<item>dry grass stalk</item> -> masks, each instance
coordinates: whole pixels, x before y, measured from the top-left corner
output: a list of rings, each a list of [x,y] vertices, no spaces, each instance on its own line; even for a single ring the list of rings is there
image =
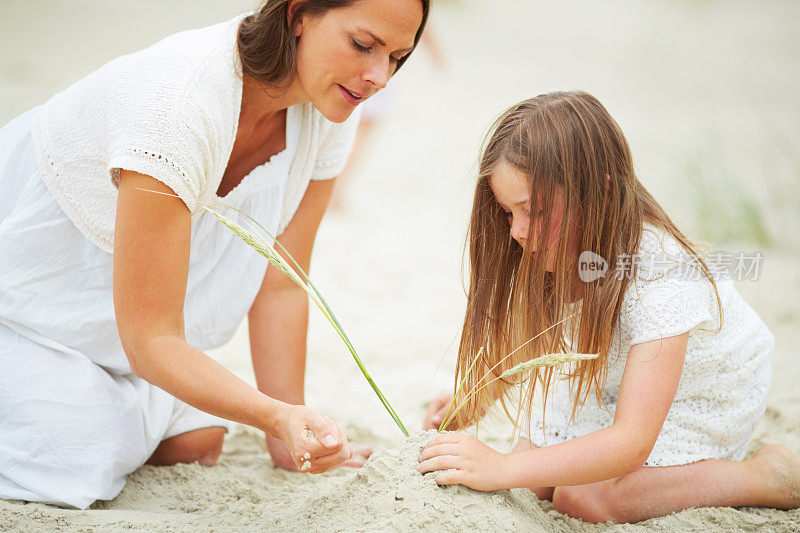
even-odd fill
[[[566,363],[597,358],[598,354],[561,353],[543,355],[528,361],[523,362],[503,372],[497,379],[503,378],[519,374],[535,368],[548,367]]]
[[[349,350],[354,360],[369,384],[381,402],[400,429],[404,436],[408,436],[408,432],[399,417],[368,373],[349,338],[328,304],[302,268],[281,243],[254,219],[245,213],[233,207],[200,203],[201,208],[213,215],[236,235],[269,261],[273,266],[287,276],[296,284],[305,291],[327,319]],[[258,228],[280,248],[292,264],[287,261],[267,240],[258,236]],[[240,218],[244,225],[249,226],[253,231],[244,227],[237,221],[233,220],[221,212],[226,212]],[[172,197],[178,197],[177,195],[156,191],[141,189],[145,191]]]

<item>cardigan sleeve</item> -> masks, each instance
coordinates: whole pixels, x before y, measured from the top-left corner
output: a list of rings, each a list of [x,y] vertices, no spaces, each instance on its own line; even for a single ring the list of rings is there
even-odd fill
[[[198,95],[196,90],[189,90],[182,101],[159,98],[155,95],[142,104],[137,115],[129,114],[116,120],[109,132],[109,147],[108,170],[113,184],[118,187],[120,170],[124,169],[148,175],[167,185],[186,205],[191,212],[195,212],[210,180],[215,175],[215,162],[221,155],[224,139],[220,138],[222,127],[214,127],[215,120],[214,113],[206,112],[207,107],[203,105],[204,95]]]
[[[161,45],[140,53],[127,66],[125,83],[114,88],[113,105],[107,112],[107,169],[114,185],[118,185],[120,169],[124,169],[149,175],[171,188],[194,213],[198,208],[198,204],[221,177],[234,142],[241,99],[241,81],[237,78],[236,65],[232,58],[237,19],[205,31],[178,34]]]

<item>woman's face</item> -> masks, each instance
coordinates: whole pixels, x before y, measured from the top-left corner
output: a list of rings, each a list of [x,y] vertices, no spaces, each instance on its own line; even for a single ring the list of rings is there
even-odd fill
[[[332,9],[319,16],[302,16],[295,31],[298,37],[297,82],[307,99],[330,121],[339,122],[346,120],[358,105],[384,87],[396,68],[397,61],[412,51],[416,33],[422,21],[422,4],[420,0],[359,0],[347,7]]]
[[[501,161],[489,178],[489,183],[496,200],[507,214],[511,236],[521,247],[528,248],[535,257],[543,222],[543,214],[544,202],[550,201],[551,219],[546,243],[548,251],[545,261],[545,270],[552,272],[554,268],[555,255],[559,242],[563,237],[561,231],[564,206],[563,195],[558,191],[552,199],[538,198],[531,200],[531,187],[528,176],[521,170],[505,161]],[[567,248],[570,253],[578,251],[578,231],[577,216],[572,216],[569,224]],[[533,218],[533,224],[531,230],[531,218]]]

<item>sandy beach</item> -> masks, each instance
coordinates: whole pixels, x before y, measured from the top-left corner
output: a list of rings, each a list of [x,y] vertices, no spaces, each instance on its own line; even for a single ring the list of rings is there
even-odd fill
[[[755,280],[743,279],[736,286],[776,335],[772,383],[767,410],[750,445],[751,452],[764,443],[777,442],[800,454],[800,269],[800,98],[800,40],[797,36],[800,4],[786,0],[736,0],[572,1],[559,4],[518,0],[454,0],[437,4],[432,21],[447,62],[440,70],[422,48],[397,77],[395,110],[377,129],[342,185],[338,206],[327,214],[318,234],[311,276],[331,304],[374,378],[411,431],[420,431],[427,400],[452,388],[457,343],[466,300],[462,284],[462,256],[477,157],[482,137],[497,114],[518,100],[556,89],[582,89],[597,95],[621,125],[631,145],[639,176],[684,231],[728,253],[763,254]],[[547,531],[800,531],[800,512],[757,508],[694,509],[632,525],[593,525],[564,516],[524,489],[482,494],[462,487],[441,488],[414,469],[425,435],[418,433],[405,440],[364,381],[344,346],[316,310],[311,310],[306,388],[308,404],[342,424],[351,441],[372,445],[378,452],[362,470],[343,469],[315,477],[274,468],[258,431],[238,425],[229,433],[217,466],[140,467],[117,498],[82,511],[0,500],[0,531],[409,531],[518,530]],[[173,32],[223,21],[254,6],[254,1],[101,2],[97,0],[4,0],[0,5],[0,125],[38,104],[114,57],[140,49]],[[232,340],[211,355],[253,384],[245,323]],[[511,447],[510,425],[502,420],[481,427],[479,436],[504,452]]]

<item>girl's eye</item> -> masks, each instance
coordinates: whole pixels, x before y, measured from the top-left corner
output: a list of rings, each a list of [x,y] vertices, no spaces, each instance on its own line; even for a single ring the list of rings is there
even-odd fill
[[[354,47],[354,48],[363,53],[367,53],[370,51],[370,47],[365,46],[360,43],[356,40],[352,38],[352,43]]]

